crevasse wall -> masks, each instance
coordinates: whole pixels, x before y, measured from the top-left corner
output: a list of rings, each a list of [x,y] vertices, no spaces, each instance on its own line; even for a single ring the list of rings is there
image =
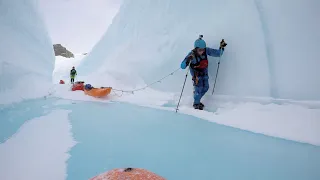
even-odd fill
[[[154,81],[179,67],[182,60],[193,47],[193,43],[199,34],[203,34],[208,46],[213,48],[217,48],[222,37],[227,41],[228,45],[222,58],[215,92],[219,94],[239,96],[258,96],[278,98],[287,98],[299,100],[320,100],[319,62],[320,26],[318,19],[320,15],[320,1],[314,0],[298,0],[294,1],[284,0],[280,1],[276,0],[201,0],[197,1],[191,0],[178,1],[164,0],[125,0],[109,28],[105,34],[78,68],[81,73],[94,76],[103,80],[104,76],[115,76],[120,83],[137,84],[142,80],[146,83]],[[185,71],[181,71],[164,82],[155,86],[156,89],[178,92],[182,87]],[[213,86],[214,79],[216,72],[218,58],[211,58],[209,67],[211,91]],[[191,94],[191,77],[189,77],[186,93]]]
[[[0,104],[5,103],[9,103],[14,101],[18,101],[22,99],[42,96],[48,92],[48,88],[52,82],[51,79],[54,66],[54,56],[52,44],[41,16],[38,11],[37,2],[36,0],[16,0],[12,1],[8,0],[0,0]]]

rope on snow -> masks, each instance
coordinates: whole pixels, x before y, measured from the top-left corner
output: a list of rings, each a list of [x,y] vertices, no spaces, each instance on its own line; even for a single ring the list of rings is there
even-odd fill
[[[118,94],[114,92],[115,95],[119,97],[120,97],[124,94],[122,93],[130,93],[134,94],[134,92],[139,91],[145,90],[147,88],[157,83],[161,83],[161,81],[167,78],[172,75],[173,75],[178,71],[181,69],[179,68],[177,69],[165,76],[158,80],[146,85],[147,86],[145,86],[141,88],[130,90],[116,89],[112,88],[112,91],[121,92],[121,95],[118,95]],[[44,96],[45,100],[46,98],[51,96],[55,91],[54,89],[52,92],[52,90],[54,86],[52,86],[49,90],[48,95],[46,95]]]
[[[139,91],[145,90],[147,88],[157,83],[161,83],[161,81],[167,78],[175,73],[181,69],[179,68],[177,69],[165,76],[158,80],[146,85],[147,86],[145,86],[141,88],[130,90],[114,89],[112,87],[113,92],[114,91],[122,92],[121,97],[124,92],[129,93],[135,94],[134,93],[134,92]]]

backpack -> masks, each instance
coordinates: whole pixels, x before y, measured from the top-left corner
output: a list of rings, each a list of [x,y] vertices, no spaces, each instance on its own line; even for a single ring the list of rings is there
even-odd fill
[[[85,87],[86,90],[90,90],[94,88],[90,85],[92,84],[86,84]]]
[[[74,69],[72,69],[70,73],[71,75],[75,75],[76,74],[76,70]]]

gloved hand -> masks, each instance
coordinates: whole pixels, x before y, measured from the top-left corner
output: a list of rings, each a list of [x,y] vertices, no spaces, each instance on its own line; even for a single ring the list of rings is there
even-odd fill
[[[223,50],[224,50],[224,49],[227,45],[227,44],[224,40],[223,38],[222,41],[220,43],[220,48],[218,48]]]
[[[191,60],[194,59],[194,54],[191,54],[187,57],[186,64],[188,66]]]
[[[194,59],[195,57],[193,53],[189,55],[188,58],[190,60]]]
[[[188,58],[186,61],[186,66],[188,66],[191,60]]]

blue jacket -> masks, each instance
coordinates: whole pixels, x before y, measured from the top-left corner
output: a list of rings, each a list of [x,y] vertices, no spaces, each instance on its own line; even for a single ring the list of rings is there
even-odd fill
[[[222,56],[223,53],[223,50],[208,48],[207,46],[206,51],[207,55],[214,57],[220,57],[220,52]],[[186,65],[187,59],[190,55],[193,52],[189,52],[187,56],[184,59],[181,64],[181,68],[184,69],[189,65],[187,63]],[[190,63],[191,64],[195,64],[199,62],[201,60],[198,58],[193,58]],[[194,72],[192,68],[190,68],[190,72],[193,77]],[[208,68],[204,69],[204,73],[207,74],[207,69]],[[206,56],[204,55],[202,56],[200,57],[203,58]]]

